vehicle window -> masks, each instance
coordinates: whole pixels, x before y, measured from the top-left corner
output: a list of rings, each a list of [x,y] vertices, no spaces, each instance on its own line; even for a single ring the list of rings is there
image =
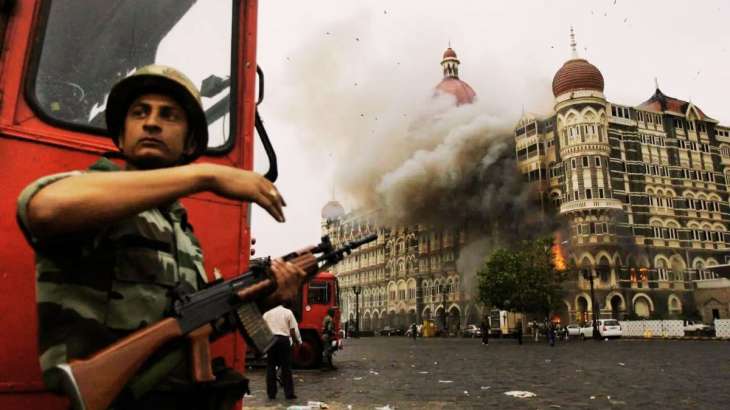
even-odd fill
[[[156,0],[117,0],[111,5],[107,2],[94,0],[48,1],[45,28],[35,55],[36,62],[35,72],[27,90],[29,100],[39,114],[46,119],[64,126],[87,128],[102,135],[105,131],[104,112],[108,93],[112,85],[138,68],[153,63],[175,67],[187,75],[202,90],[204,106],[208,119],[211,148],[224,146],[230,135],[230,88],[232,29],[234,22],[232,1]]]
[[[604,325],[609,326],[617,326],[619,325],[618,321],[614,320],[605,320],[604,323]]]
[[[328,286],[327,282],[317,281],[313,281],[309,283],[308,298],[307,302],[309,305],[316,304],[329,304],[329,297]]]

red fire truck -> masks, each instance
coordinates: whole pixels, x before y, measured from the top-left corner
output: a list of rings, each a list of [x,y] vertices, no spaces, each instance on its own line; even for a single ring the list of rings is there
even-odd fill
[[[293,358],[294,363],[297,367],[310,368],[320,367],[324,347],[322,339],[322,324],[329,308],[335,308],[334,320],[336,336],[334,342],[337,349],[342,349],[340,334],[339,288],[337,279],[331,272],[319,272],[310,282],[304,286],[294,309],[295,316],[299,324],[299,328],[302,338],[302,345],[294,351]]]
[[[0,0],[0,171],[3,176],[0,192],[0,345],[0,409],[68,409],[68,401],[44,391],[38,361],[34,258],[16,223],[16,200],[23,187],[41,176],[76,169],[85,169],[105,152],[116,150],[110,138],[105,134],[104,109],[108,92],[113,84],[139,67],[154,63],[174,66],[192,78],[201,88],[211,139],[208,151],[199,161],[219,163],[252,170],[254,127],[263,138],[262,126],[257,114],[257,106],[263,96],[263,74],[256,76],[257,0],[210,1],[174,0],[139,1],[135,0],[98,1]],[[224,278],[247,270],[250,252],[249,205],[230,201],[205,193],[184,200],[205,253],[207,272],[219,271]],[[239,371],[244,370],[245,346],[239,335],[229,335],[213,344],[213,355],[222,356]],[[273,166],[268,175],[276,174]]]

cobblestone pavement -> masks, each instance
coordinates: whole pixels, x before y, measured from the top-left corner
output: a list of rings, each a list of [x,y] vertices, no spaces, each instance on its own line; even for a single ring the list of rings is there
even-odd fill
[[[542,343],[526,343],[520,346],[513,340],[491,340],[486,347],[477,339],[420,339],[416,341],[403,337],[372,337],[345,340],[345,349],[336,355],[338,371],[294,370],[295,390],[299,400],[285,401],[281,389],[276,400],[268,401],[265,390],[265,368],[254,368],[246,371],[251,383],[252,396],[244,399],[244,409],[273,409],[306,404],[309,400],[325,402],[332,409],[372,409],[387,406],[391,409],[528,409],[575,408],[672,409],[679,408],[702,409],[730,409],[730,342],[714,341],[673,341],[651,340],[572,341],[559,343],[552,348]],[[504,394],[511,391],[526,391],[536,394],[530,398],[516,398]]]

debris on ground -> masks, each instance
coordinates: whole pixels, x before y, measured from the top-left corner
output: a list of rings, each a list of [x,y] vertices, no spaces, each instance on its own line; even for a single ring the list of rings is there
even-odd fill
[[[481,386],[481,390],[487,390],[491,388],[491,386]]]
[[[375,410],[393,410],[395,409],[389,406],[391,405],[387,404],[386,406],[378,407],[375,408]]]
[[[536,394],[528,391],[508,391],[503,394],[513,397],[518,398],[527,398],[536,397]]]
[[[420,371],[417,373],[422,374],[429,374],[429,372],[427,371]]]
[[[326,403],[319,401],[308,401],[307,406],[308,406],[313,409],[328,409],[329,407]]]
[[[590,396],[590,400],[595,400],[596,398],[596,396]]]
[[[621,366],[625,366],[625,363],[621,362],[619,362],[618,365]]]
[[[437,382],[442,383],[453,383],[453,381],[451,380],[440,380]]]
[[[369,372],[370,374],[375,375],[379,375],[379,372],[375,371],[371,369]]]
[[[363,379],[363,377],[354,377],[353,380],[358,381]]]

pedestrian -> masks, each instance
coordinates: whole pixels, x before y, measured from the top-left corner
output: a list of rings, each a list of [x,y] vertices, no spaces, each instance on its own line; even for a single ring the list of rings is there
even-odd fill
[[[413,339],[415,341],[418,335],[417,326],[415,322],[413,322],[410,328],[411,332],[411,336]]]
[[[198,90],[185,75],[170,67],[153,65],[143,67],[116,84],[108,95],[105,114],[108,133],[124,158],[122,167],[106,158],[101,158],[86,170],[74,170],[41,178],[25,188],[18,199],[17,220],[36,257],[36,292],[38,303],[39,349],[44,384],[52,391],[63,392],[56,366],[74,359],[87,357],[133,332],[162,320],[173,301],[172,285],[178,284],[193,289],[201,289],[207,280],[201,248],[179,199],[201,192],[209,192],[231,200],[256,202],[280,222],[284,222],[283,201],[276,187],[259,174],[223,165],[191,163],[208,150],[208,126]],[[116,409],[188,409],[209,408],[230,409],[247,390],[247,381],[238,373],[222,364],[214,367],[216,382],[197,384],[192,379],[188,356],[170,354],[150,363],[136,379],[145,381],[144,393],[123,394],[110,406]],[[277,260],[272,263],[272,273],[277,282],[277,290],[259,305],[263,310],[296,295],[307,274],[292,264]]]
[[[489,323],[489,319],[485,316],[482,320],[480,326],[482,334],[482,344],[488,344],[489,335],[490,327]]]
[[[517,322],[516,334],[517,340],[519,345],[522,345],[522,337],[523,335],[522,322],[520,321]]]
[[[291,367],[291,363],[292,347],[297,347],[301,345],[302,341],[298,328],[298,324],[293,313],[289,308],[290,304],[286,302],[282,305],[280,305],[264,313],[263,317],[274,335],[274,343],[267,353],[266,387],[267,391],[267,395],[270,400],[275,400],[277,392],[277,367],[281,375],[281,381],[284,391],[286,399],[291,400],[298,398],[294,393],[294,388]]]
[[[550,322],[549,321],[547,331],[548,335],[549,345],[554,348],[555,343],[556,333],[556,329],[554,323]]]
[[[536,322],[538,321],[532,321],[532,330],[535,343],[539,341],[539,324]]]
[[[336,340],[335,335],[335,324],[334,322],[335,308],[328,308],[327,315],[323,318],[322,331],[323,353],[327,368],[323,367],[323,370],[337,370],[333,363],[333,356],[335,348],[333,345]]]

